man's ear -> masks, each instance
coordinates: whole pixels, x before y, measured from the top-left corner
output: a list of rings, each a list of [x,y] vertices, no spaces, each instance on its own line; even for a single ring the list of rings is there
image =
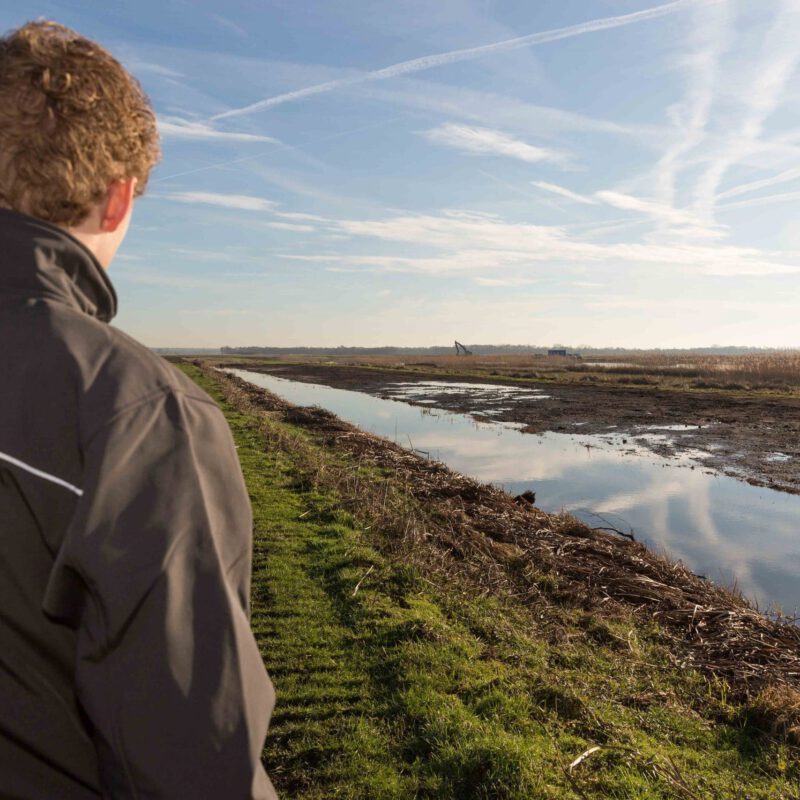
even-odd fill
[[[101,230],[105,232],[115,232],[129,215],[133,204],[137,179],[132,177],[127,179],[114,181],[109,187],[105,203],[101,212]]]

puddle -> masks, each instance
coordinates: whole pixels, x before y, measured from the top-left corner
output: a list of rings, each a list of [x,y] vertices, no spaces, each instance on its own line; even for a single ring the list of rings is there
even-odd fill
[[[415,381],[389,384],[384,390],[384,394],[391,399],[406,400],[412,400],[417,403],[424,402],[436,402],[430,400],[418,399],[428,397],[432,394],[445,395],[468,396],[470,401],[481,402],[490,402],[514,400],[540,400],[551,399],[551,396],[530,387],[464,382],[430,381]]]
[[[656,425],[636,426],[639,429],[658,431],[685,432],[700,430],[701,425],[681,424],[672,424]]]
[[[298,405],[318,405],[367,430],[446,463],[454,470],[503,487],[516,494],[529,489],[537,493],[537,505],[548,511],[568,510],[593,525],[612,524],[622,530],[633,530],[637,538],[678,558],[700,574],[729,585],[735,579],[740,589],[764,607],[775,601],[789,614],[800,606],[800,534],[800,497],[748,484],[730,477],[710,473],[695,462],[710,454],[697,450],[662,459],[636,440],[651,433],[631,437],[611,432],[601,435],[549,433],[525,435],[518,424],[476,420],[468,416],[375,397],[363,393],[292,381],[258,373],[230,371]],[[498,387],[481,384],[441,384],[454,391],[496,391]]]
[[[632,363],[628,362],[615,362],[594,361],[590,362],[584,362],[580,364],[580,366],[587,369],[596,367],[605,368],[626,368],[636,366]]]
[[[767,455],[763,460],[770,462],[787,462],[791,460],[793,456],[780,452],[772,452]]]

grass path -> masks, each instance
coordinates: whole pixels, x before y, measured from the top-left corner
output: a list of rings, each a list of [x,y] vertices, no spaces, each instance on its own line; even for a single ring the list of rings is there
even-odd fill
[[[785,745],[754,733],[726,701],[724,686],[711,687],[691,672],[676,669],[659,643],[658,630],[633,629],[629,620],[596,620],[576,609],[564,609],[563,635],[552,641],[537,636],[528,611],[497,597],[470,594],[466,586],[435,586],[419,570],[382,554],[380,534],[339,509],[338,497],[305,484],[296,454],[302,448],[319,448],[320,458],[330,458],[308,434],[267,415],[245,414],[225,403],[217,383],[190,364],[180,366],[220,403],[233,432],[254,510],[253,628],[279,696],[264,756],[282,798],[376,800],[420,798],[506,800],[609,798],[749,798],[753,800],[796,800],[800,768]],[[265,447],[265,428],[280,429],[283,447]],[[570,771],[569,763],[592,747],[600,747]]]

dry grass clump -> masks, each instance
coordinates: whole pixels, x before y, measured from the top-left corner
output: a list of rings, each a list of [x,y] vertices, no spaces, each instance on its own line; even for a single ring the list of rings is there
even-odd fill
[[[749,713],[750,721],[766,730],[773,736],[782,738],[795,745],[800,745],[800,692],[796,687],[785,685],[769,686],[750,701]]]
[[[348,454],[346,459],[320,461],[308,447],[304,479],[335,491],[352,513],[385,536],[387,549],[419,565],[432,580],[445,582],[455,574],[466,576],[478,592],[508,594],[534,608],[545,626],[549,609],[571,607],[613,617],[615,608],[631,610],[645,622],[657,621],[670,638],[676,667],[695,667],[708,676],[725,680],[734,699],[753,703],[766,726],[796,740],[800,726],[800,628],[789,619],[769,618],[756,610],[742,596],[699,577],[682,565],[656,555],[643,545],[588,526],[567,514],[548,514],[491,486],[482,484],[380,438],[364,432],[319,408],[298,408],[238,378],[226,376],[223,389],[227,401],[241,410],[264,410],[310,433],[335,454]],[[301,453],[303,441],[274,443]]]

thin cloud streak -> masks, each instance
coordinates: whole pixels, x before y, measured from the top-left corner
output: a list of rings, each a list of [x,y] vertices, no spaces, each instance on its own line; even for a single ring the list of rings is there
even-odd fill
[[[504,187],[513,193],[523,197],[531,199],[544,206],[555,210],[562,214],[566,214],[570,213],[559,204],[549,199],[543,198],[537,193],[525,190],[497,176],[480,169],[475,171],[482,175],[495,183]]]
[[[306,224],[302,224],[282,222],[270,222],[265,224],[268,225],[266,226],[274,229],[298,232],[312,232],[316,230],[314,226]]]
[[[475,154],[483,154],[504,156],[530,163],[550,162],[555,163],[564,163],[568,161],[568,155],[556,150],[535,146],[510,136],[500,131],[481,127],[469,126],[452,123],[446,123],[438,127],[425,131],[420,134],[432,142]]]
[[[156,63],[141,60],[136,58],[124,59],[125,66],[135,75],[142,72],[149,73],[174,81],[180,81],[186,77],[185,73],[180,72]]]
[[[700,222],[696,216],[690,212],[678,209],[652,201],[613,191],[601,191],[594,193],[596,197],[607,204],[620,209],[644,214],[658,221],[667,223],[671,225],[683,226],[702,227]]]
[[[242,38],[247,38],[247,33],[245,29],[231,20],[221,15],[213,13],[209,13],[208,18],[216,24],[233,32]]]
[[[668,3],[634,13],[599,19],[480,46],[449,51],[400,62],[381,69],[347,78],[342,78],[317,84],[268,98],[215,115],[210,120],[216,120],[258,112],[286,103],[364,83],[384,80],[496,53],[545,43],[624,26],[662,17],[679,11],[703,0],[676,0]]]
[[[716,200],[737,196],[755,191],[782,183],[800,179],[800,168],[793,168],[784,171],[770,178],[763,179],[742,184],[716,195]]]
[[[794,191],[764,196],[718,205],[717,210],[721,211],[725,210],[774,204],[777,203],[797,201],[800,197],[800,191]]]
[[[542,190],[550,192],[559,196],[581,204],[597,205],[597,200],[580,194],[561,186],[547,182],[537,181],[531,181],[532,185]]]
[[[209,205],[237,210],[254,211],[272,211],[279,204],[263,198],[246,195],[228,194],[205,192],[188,192],[176,192],[158,196],[163,199],[183,203]]]
[[[175,117],[158,118],[158,129],[162,138],[185,139],[216,141],[255,142],[280,144],[279,140],[269,136],[263,135],[218,130],[204,123],[186,120]]]

